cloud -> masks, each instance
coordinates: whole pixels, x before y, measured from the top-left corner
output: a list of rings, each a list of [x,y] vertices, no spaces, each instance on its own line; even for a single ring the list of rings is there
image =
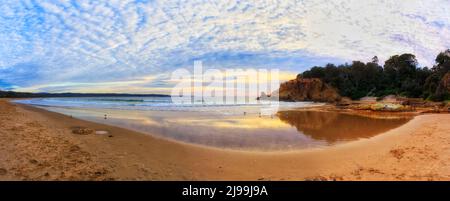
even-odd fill
[[[391,55],[408,52],[416,55],[422,65],[433,66],[434,58],[440,51],[450,48],[450,5],[447,0],[380,1],[376,0],[361,1],[353,0],[328,1],[322,0],[284,1],[212,1],[202,0],[184,1],[130,0],[92,1],[88,0],[64,1],[7,0],[0,5],[0,79],[4,86],[14,86],[17,90],[33,88],[38,91],[53,90],[82,90],[83,83],[122,83],[125,87],[114,87],[124,91],[127,85],[137,86],[128,80],[139,80],[152,75],[167,74],[180,67],[192,66],[194,60],[200,59],[211,68],[250,67],[270,67],[292,72],[300,72],[313,65],[322,65],[329,62],[340,63],[356,60],[366,61],[376,55],[383,61]],[[36,86],[58,86],[63,83],[73,83],[65,87],[52,88]],[[104,87],[95,88],[101,90],[115,90]],[[160,81],[155,88],[162,87]]]

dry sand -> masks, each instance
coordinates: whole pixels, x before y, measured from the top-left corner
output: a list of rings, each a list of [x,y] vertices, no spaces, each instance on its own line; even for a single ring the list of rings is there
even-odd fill
[[[360,140],[332,147],[299,151],[264,153],[223,150],[186,144],[157,138],[125,129],[89,122],[31,107],[10,103],[6,98],[0,101],[0,180],[450,180],[450,118],[450,114],[431,114],[418,116],[404,125],[380,135],[368,139]],[[81,127],[110,132],[106,135],[89,134],[85,135],[72,134],[74,127]]]

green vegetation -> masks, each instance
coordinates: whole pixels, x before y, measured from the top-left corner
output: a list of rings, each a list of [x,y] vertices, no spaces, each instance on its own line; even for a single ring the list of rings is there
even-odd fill
[[[427,67],[419,68],[415,55],[409,54],[395,55],[386,60],[383,67],[378,64],[378,59],[375,55],[371,62],[365,63],[359,61],[355,61],[350,64],[345,64],[337,66],[333,64],[328,64],[324,67],[316,66],[298,75],[304,78],[318,78],[338,89],[340,95],[349,97],[353,99],[358,99],[365,96],[373,96],[382,97],[391,94],[414,98],[422,98],[435,101],[450,100],[449,90],[443,84],[443,79],[446,73],[450,72],[450,49],[439,54],[436,58],[436,64],[430,69]]]

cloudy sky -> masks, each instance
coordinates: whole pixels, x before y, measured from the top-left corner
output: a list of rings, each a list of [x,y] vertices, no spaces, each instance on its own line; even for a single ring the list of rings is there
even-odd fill
[[[435,55],[450,47],[450,0],[397,0],[344,0],[328,1],[324,0],[274,1],[219,1],[189,0],[183,1],[129,0],[75,0],[69,1],[21,0],[2,0],[0,7],[0,89],[11,89],[21,91],[70,92],[120,92],[143,93],[166,93],[172,84],[167,81],[174,70],[180,68],[192,68],[194,60],[202,60],[205,68],[277,68],[281,70],[284,78],[289,78],[314,65],[323,65],[330,62],[339,64],[356,60],[367,61],[376,54],[382,61],[391,55],[409,52],[416,55],[421,66],[433,66]]]

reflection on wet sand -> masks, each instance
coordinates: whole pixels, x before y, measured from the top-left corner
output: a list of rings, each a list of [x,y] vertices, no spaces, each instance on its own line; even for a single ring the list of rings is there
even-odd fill
[[[239,116],[232,116],[212,114],[197,112],[118,110],[102,109],[47,108],[47,109],[90,121],[122,127],[183,142],[214,147],[232,149],[267,151],[301,149],[324,146],[356,139],[370,137],[406,123],[409,119],[382,119],[330,112],[306,111],[301,110],[293,111],[283,111],[272,117],[268,117],[248,114]],[[106,113],[108,118],[103,118]]]
[[[280,120],[293,126],[301,133],[318,140],[325,140],[331,144],[340,141],[346,141],[371,137],[377,134],[385,132],[409,121],[411,119],[406,117],[400,118],[393,118],[387,119],[377,118],[373,118],[362,116],[332,112],[302,111],[283,111],[278,113]]]

